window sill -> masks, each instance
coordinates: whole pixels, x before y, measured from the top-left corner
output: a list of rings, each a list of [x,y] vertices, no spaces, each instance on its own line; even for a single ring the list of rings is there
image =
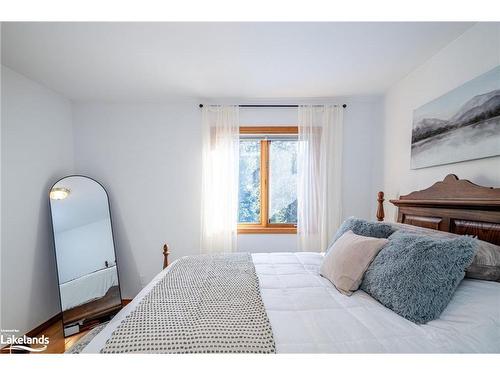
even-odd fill
[[[291,226],[278,226],[274,227],[270,226],[266,227],[262,226],[239,226],[237,232],[239,234],[297,234],[297,227],[289,225]]]

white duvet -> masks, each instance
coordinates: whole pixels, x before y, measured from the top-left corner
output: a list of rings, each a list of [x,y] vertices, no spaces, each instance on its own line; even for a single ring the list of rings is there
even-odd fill
[[[439,319],[420,325],[410,322],[383,306],[363,291],[358,291],[349,297],[340,294],[330,282],[319,275],[319,268],[324,256],[316,253],[260,253],[252,255],[260,282],[261,294],[272,326],[277,353],[321,353],[428,352],[500,352],[500,283],[466,279],[461,283],[448,306]],[[83,352],[98,353],[114,330],[170,268],[159,274],[89,343]]]
[[[60,285],[60,290],[62,309],[64,311],[91,301],[103,297],[112,286],[118,286],[118,278],[116,266],[102,269],[67,282]]]

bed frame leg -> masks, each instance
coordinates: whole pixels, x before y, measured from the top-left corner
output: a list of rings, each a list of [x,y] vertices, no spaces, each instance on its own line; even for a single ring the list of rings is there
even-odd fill
[[[384,193],[383,191],[379,191],[377,197],[378,206],[376,216],[378,221],[383,221],[385,216],[383,204],[384,200]]]
[[[163,247],[163,254],[164,258],[163,263],[163,269],[167,268],[169,264],[168,258],[169,254],[170,254],[168,245],[166,244],[164,244]]]

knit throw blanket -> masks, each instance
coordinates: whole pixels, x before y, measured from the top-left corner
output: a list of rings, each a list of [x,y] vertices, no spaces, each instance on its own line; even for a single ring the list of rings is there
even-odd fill
[[[206,255],[185,257],[172,264],[163,278],[143,299],[134,311],[130,313],[113,333],[101,351],[105,353],[276,353],[272,330],[261,298],[258,279],[250,254],[238,254]]]

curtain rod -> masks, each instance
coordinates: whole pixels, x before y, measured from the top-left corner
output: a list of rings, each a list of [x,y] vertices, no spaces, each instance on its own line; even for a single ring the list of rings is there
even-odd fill
[[[296,104],[241,104],[237,107],[244,108],[297,108],[300,106]],[[199,108],[203,108],[204,106],[203,104],[199,104]],[[344,108],[348,107],[347,106],[346,104],[342,104],[343,109]]]

